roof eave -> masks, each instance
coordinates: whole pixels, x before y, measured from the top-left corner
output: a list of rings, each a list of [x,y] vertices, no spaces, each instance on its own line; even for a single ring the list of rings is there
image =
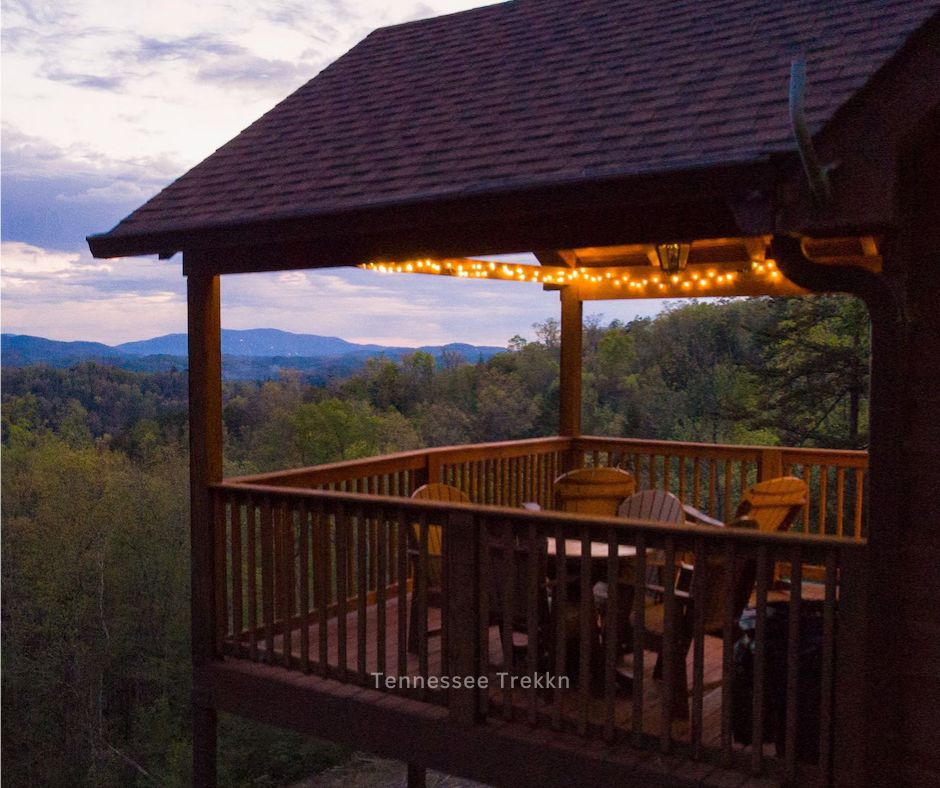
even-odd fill
[[[273,248],[287,244],[326,249],[339,245],[350,251],[331,258],[336,265],[349,265],[379,256],[434,252],[447,255],[510,252],[541,248],[567,248],[602,244],[772,232],[773,212],[770,207],[779,173],[778,160],[764,159],[654,172],[628,176],[589,178],[430,198],[406,200],[347,211],[137,233],[121,232],[120,226],[109,232],[87,236],[93,257],[102,258],[158,254],[164,257],[175,252]],[[739,214],[735,206],[749,202],[751,208]],[[755,195],[764,203],[756,213],[753,208]],[[311,266],[331,264],[311,261]]]

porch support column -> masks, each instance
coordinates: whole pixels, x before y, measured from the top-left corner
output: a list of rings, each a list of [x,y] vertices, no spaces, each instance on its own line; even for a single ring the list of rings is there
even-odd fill
[[[583,343],[582,305],[577,288],[569,285],[561,288],[560,393],[559,416],[559,435],[566,437],[580,436],[581,424],[582,347]]]
[[[206,699],[199,684],[201,668],[216,658],[213,513],[209,485],[222,480],[222,469],[220,280],[218,276],[204,273],[188,254],[183,266],[187,276],[188,314],[191,560],[191,620],[193,675],[192,720],[193,724],[193,785],[212,788],[216,783],[216,711]]]

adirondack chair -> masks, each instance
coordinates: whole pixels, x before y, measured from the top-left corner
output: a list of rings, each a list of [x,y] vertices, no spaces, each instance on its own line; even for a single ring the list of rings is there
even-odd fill
[[[620,505],[617,511],[619,517],[634,519],[652,520],[676,524],[685,522],[685,516],[681,501],[671,493],[661,490],[646,490],[627,497]],[[629,615],[632,609],[634,588],[633,562],[631,561],[622,566],[619,579],[621,586],[618,622],[619,622],[619,644],[627,644],[630,639]],[[661,584],[662,554],[657,550],[649,550],[646,554],[646,583],[651,584]],[[595,604],[603,617],[606,613],[609,585],[604,582],[599,582],[594,585]]]
[[[746,517],[756,522],[758,530],[765,532],[786,531],[808,501],[808,490],[805,481],[797,477],[785,476],[758,482],[747,489],[743,494],[734,515],[735,519]],[[725,525],[720,521],[708,516],[687,504],[684,508],[686,515],[691,521],[711,525]],[[778,563],[774,569],[772,584],[777,586],[781,576],[787,569],[786,564]]]
[[[442,526],[434,524],[428,524],[427,596],[427,606],[440,608],[443,570],[442,557]],[[456,487],[441,483],[432,483],[420,486],[413,492],[411,497],[416,499],[463,503],[470,503],[469,497]],[[408,649],[410,653],[417,653],[419,649],[419,631],[417,625],[419,612],[417,586],[412,593],[408,635]],[[413,523],[408,530],[409,552],[413,574],[417,576],[420,551],[420,535],[418,523]],[[439,627],[427,631],[428,636],[441,632]]]
[[[673,658],[676,666],[671,703],[673,718],[688,719],[688,681],[686,671],[686,659],[693,639],[694,613],[697,604],[704,608],[704,634],[722,636],[724,627],[727,590],[730,586],[733,602],[732,621],[736,623],[746,607],[754,588],[756,576],[756,561],[753,557],[739,556],[733,566],[729,566],[726,557],[720,554],[711,554],[706,560],[705,585],[700,597],[696,597],[695,567],[692,567],[689,590],[675,589],[676,614]],[[665,635],[665,603],[660,603],[644,609],[644,645],[657,653],[657,662],[653,677],[661,677],[664,659]],[[758,522],[750,518],[743,517],[730,522],[727,527],[758,529]],[[666,589],[653,587],[660,593]],[[732,573],[729,587],[728,572]]]
[[[758,530],[766,532],[787,530],[795,517],[807,503],[807,485],[802,479],[791,476],[784,476],[758,482],[745,490],[734,515],[735,519],[745,517],[754,520],[757,524]],[[684,505],[684,510],[690,521],[713,525],[724,525],[723,522],[707,515],[689,505]]]
[[[636,481],[630,473],[617,468],[598,467],[572,470],[558,477],[554,483],[556,508],[566,512],[615,516],[622,501],[636,490]]]
[[[646,490],[635,494],[624,500],[617,513],[619,517],[637,519],[653,520],[676,524],[685,522],[685,513],[682,503],[674,494],[661,490]],[[651,550],[646,555],[647,573],[647,582],[662,584],[661,569],[663,561],[661,551]],[[632,583],[632,575],[621,579]]]

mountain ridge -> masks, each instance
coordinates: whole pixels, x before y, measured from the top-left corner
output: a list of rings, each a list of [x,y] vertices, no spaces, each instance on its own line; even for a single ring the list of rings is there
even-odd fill
[[[308,372],[321,372],[328,375],[349,374],[371,357],[382,356],[397,359],[418,351],[425,352],[439,359],[447,353],[457,353],[470,363],[491,357],[506,348],[456,343],[407,347],[355,343],[335,337],[287,332],[277,329],[222,329],[223,374],[229,379],[265,379],[277,377],[281,369],[296,369]],[[37,363],[64,368],[83,361],[107,363],[138,371],[162,371],[187,367],[187,335],[179,333],[112,345],[97,342],[52,340],[28,334],[3,333],[0,337],[3,366],[26,366]]]

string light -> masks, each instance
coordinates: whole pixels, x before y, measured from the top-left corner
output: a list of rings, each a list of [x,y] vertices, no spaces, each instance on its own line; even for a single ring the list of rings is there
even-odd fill
[[[624,288],[640,297],[651,289],[659,296],[675,293],[684,294],[694,288],[700,291],[714,290],[720,292],[727,289],[737,281],[739,276],[773,285],[780,285],[785,279],[772,259],[751,261],[743,271],[719,271],[714,268],[696,270],[690,267],[682,271],[663,276],[659,272],[646,277],[635,277],[637,270],[627,271],[623,267],[595,268],[567,268],[463,259],[433,261],[429,259],[395,262],[379,262],[363,264],[357,267],[382,273],[413,273],[448,276],[460,278],[489,279],[560,285],[576,283],[588,288],[597,285]]]

